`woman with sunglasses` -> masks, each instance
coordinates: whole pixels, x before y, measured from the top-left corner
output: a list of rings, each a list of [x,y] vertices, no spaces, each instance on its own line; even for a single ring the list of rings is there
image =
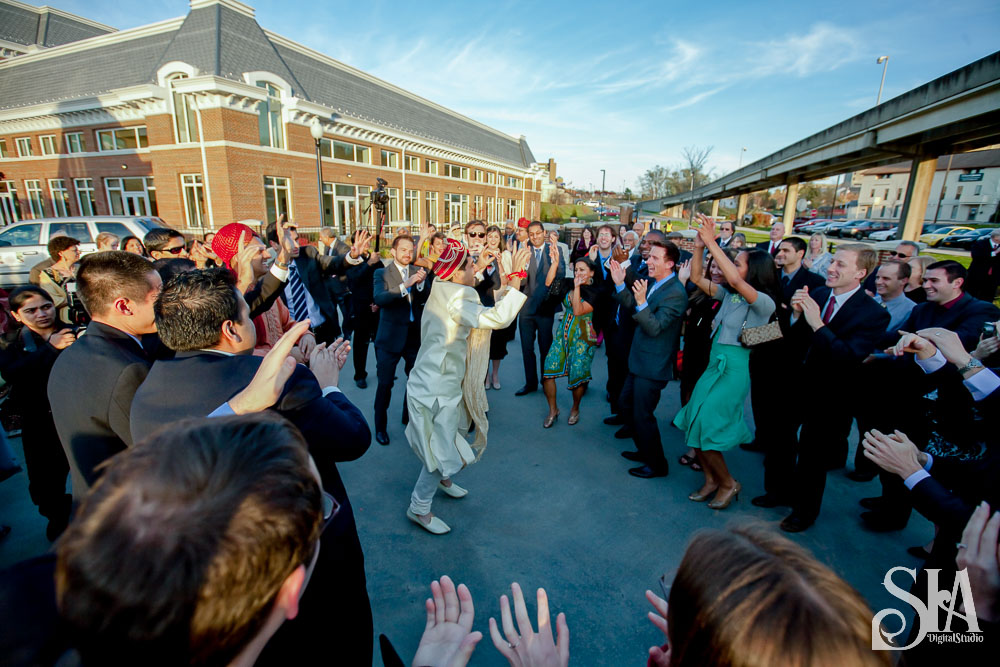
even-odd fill
[[[29,481],[29,493],[40,514],[49,520],[45,535],[53,542],[64,530],[70,518],[71,498],[65,491],[69,465],[55,428],[47,391],[50,372],[59,354],[76,340],[75,331],[58,320],[53,299],[47,291],[35,286],[25,286],[14,290],[10,297],[10,309],[18,326],[0,337],[0,374],[11,387],[10,399],[22,415],[22,440]]]

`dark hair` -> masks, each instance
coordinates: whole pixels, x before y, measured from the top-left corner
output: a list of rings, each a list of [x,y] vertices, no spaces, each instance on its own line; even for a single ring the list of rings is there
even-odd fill
[[[539,221],[531,221],[527,227],[528,231],[529,230],[534,227],[536,227],[540,228],[544,231],[544,224]]]
[[[806,242],[798,237],[790,236],[782,239],[781,243],[786,243],[792,246],[794,252],[799,252],[806,253],[808,250],[808,246]]]
[[[222,324],[227,321],[238,322],[240,317],[240,304],[233,274],[228,270],[220,268],[190,271],[176,275],[162,289],[154,305],[154,314],[158,333],[164,344],[176,351],[184,351],[211,348],[220,342]]]
[[[586,256],[578,258],[573,264],[575,268],[576,263],[584,263],[590,271],[596,275],[598,268],[597,263],[592,260]]]
[[[106,251],[87,255],[81,259],[76,278],[79,294],[88,312],[92,317],[104,314],[117,298],[124,297],[135,302],[144,302],[153,288],[148,277],[155,272],[151,264],[147,259],[129,252],[121,251]]]
[[[890,652],[871,651],[872,612],[860,594],[802,547],[764,527],[756,525],[698,532],[691,540],[670,588],[667,616],[673,667],[700,667],[704,665],[726,665],[730,667],[777,664],[828,667],[892,664]]]
[[[904,261],[890,261],[882,264],[879,268],[886,266],[896,266],[898,270],[897,278],[903,280],[908,280],[912,274],[912,268],[908,262]]]
[[[146,234],[143,240],[143,244],[148,252],[161,251],[171,239],[178,238],[184,239],[184,235],[174,229],[159,227],[151,230]]]
[[[174,424],[112,458],[57,546],[56,587],[60,616],[69,623],[84,664],[201,665],[228,665],[264,627],[283,582],[301,565],[311,564],[321,530],[323,512],[320,486],[310,467],[306,443],[298,430],[284,419],[267,412],[237,417],[186,420]]]
[[[745,281],[755,290],[766,294],[771,297],[775,304],[781,303],[781,290],[778,270],[770,253],[764,250],[754,248],[748,249],[739,249],[746,257],[748,266]]]
[[[470,229],[475,226],[480,226],[486,229],[486,223],[481,220],[470,220],[465,226],[464,230],[466,235]]]
[[[34,296],[40,296],[50,303],[54,303],[52,296],[45,290],[40,287],[33,285],[26,285],[14,289],[9,295],[9,299],[8,303],[10,312],[14,313],[21,309],[28,300]]]
[[[395,250],[400,242],[404,241],[408,241],[412,244],[414,241],[412,237],[407,234],[402,234],[394,237],[392,241],[392,249]]]
[[[665,242],[668,240],[666,234],[662,230],[652,229],[643,234],[643,240],[647,240],[651,243],[656,240],[663,242]]]
[[[197,269],[196,263],[192,260],[188,258],[178,257],[164,258],[156,260],[152,263],[153,268],[159,273],[164,283],[165,283],[178,274]]]
[[[489,225],[486,230],[487,237],[492,233],[496,232],[499,236],[499,245],[498,247],[500,251],[506,250],[506,246],[504,240],[504,234],[500,227],[496,225]]]
[[[679,259],[679,248],[672,242],[655,238],[648,241],[651,253],[653,247],[658,247],[665,250],[666,259],[673,262],[675,269]]]
[[[928,265],[924,272],[924,276],[929,270],[942,269],[946,273],[948,282],[951,283],[958,279],[963,279],[963,282],[967,277],[967,269],[958,262],[954,260],[941,260]]]
[[[119,243],[119,250],[125,251],[129,241],[134,240],[138,242],[143,251],[143,256],[148,256],[148,252],[146,248],[141,239],[133,235],[123,237]]]
[[[278,234],[278,227],[276,222],[270,222],[265,228],[265,233],[264,235],[266,242],[271,243],[269,242],[279,243]],[[289,229],[297,229],[296,225],[286,223]]]
[[[50,239],[47,246],[48,253],[53,262],[60,261],[59,253],[80,244],[80,240],[64,235],[60,235]]]
[[[719,225],[720,231],[722,226],[727,224],[731,226],[734,232],[735,230],[735,225],[734,221],[728,220],[724,220],[719,223]]]
[[[617,232],[612,225],[608,224],[601,224],[597,229],[595,236],[595,241],[597,236],[602,232],[600,231],[607,229],[613,238],[617,238]]]

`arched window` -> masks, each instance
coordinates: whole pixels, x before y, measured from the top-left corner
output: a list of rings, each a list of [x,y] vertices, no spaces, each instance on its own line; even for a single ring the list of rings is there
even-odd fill
[[[281,108],[281,90],[273,84],[265,81],[258,81],[256,85],[267,90],[268,99],[258,103],[258,112],[260,145],[280,148],[284,148],[282,115]]]
[[[175,88],[175,83],[189,77],[184,73],[177,73],[169,76],[167,82],[171,92],[176,133],[177,143],[199,142],[199,134],[196,113],[194,107],[194,100],[190,94],[178,92]]]

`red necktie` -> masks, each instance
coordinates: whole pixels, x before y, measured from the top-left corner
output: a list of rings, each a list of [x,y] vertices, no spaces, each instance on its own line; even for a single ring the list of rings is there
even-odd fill
[[[836,303],[835,298],[832,294],[828,302],[822,317],[824,323],[827,324],[829,323],[833,316]]]

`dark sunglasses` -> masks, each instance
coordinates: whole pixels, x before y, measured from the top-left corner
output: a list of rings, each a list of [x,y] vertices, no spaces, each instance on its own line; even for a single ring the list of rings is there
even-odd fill
[[[894,250],[887,253],[891,256],[895,256],[907,258],[910,258],[911,256],[907,254],[902,253],[898,253],[898,252]]]
[[[340,505],[334,497],[324,490],[325,491],[321,491],[322,499],[323,523],[321,529],[321,533],[326,529],[333,519],[338,513],[340,509]]]
[[[170,248],[163,248],[161,252],[167,252],[171,254],[178,255],[186,249],[184,245],[176,247]]]
[[[484,238],[488,235],[484,232],[477,233],[471,232],[467,234],[470,238]]]

